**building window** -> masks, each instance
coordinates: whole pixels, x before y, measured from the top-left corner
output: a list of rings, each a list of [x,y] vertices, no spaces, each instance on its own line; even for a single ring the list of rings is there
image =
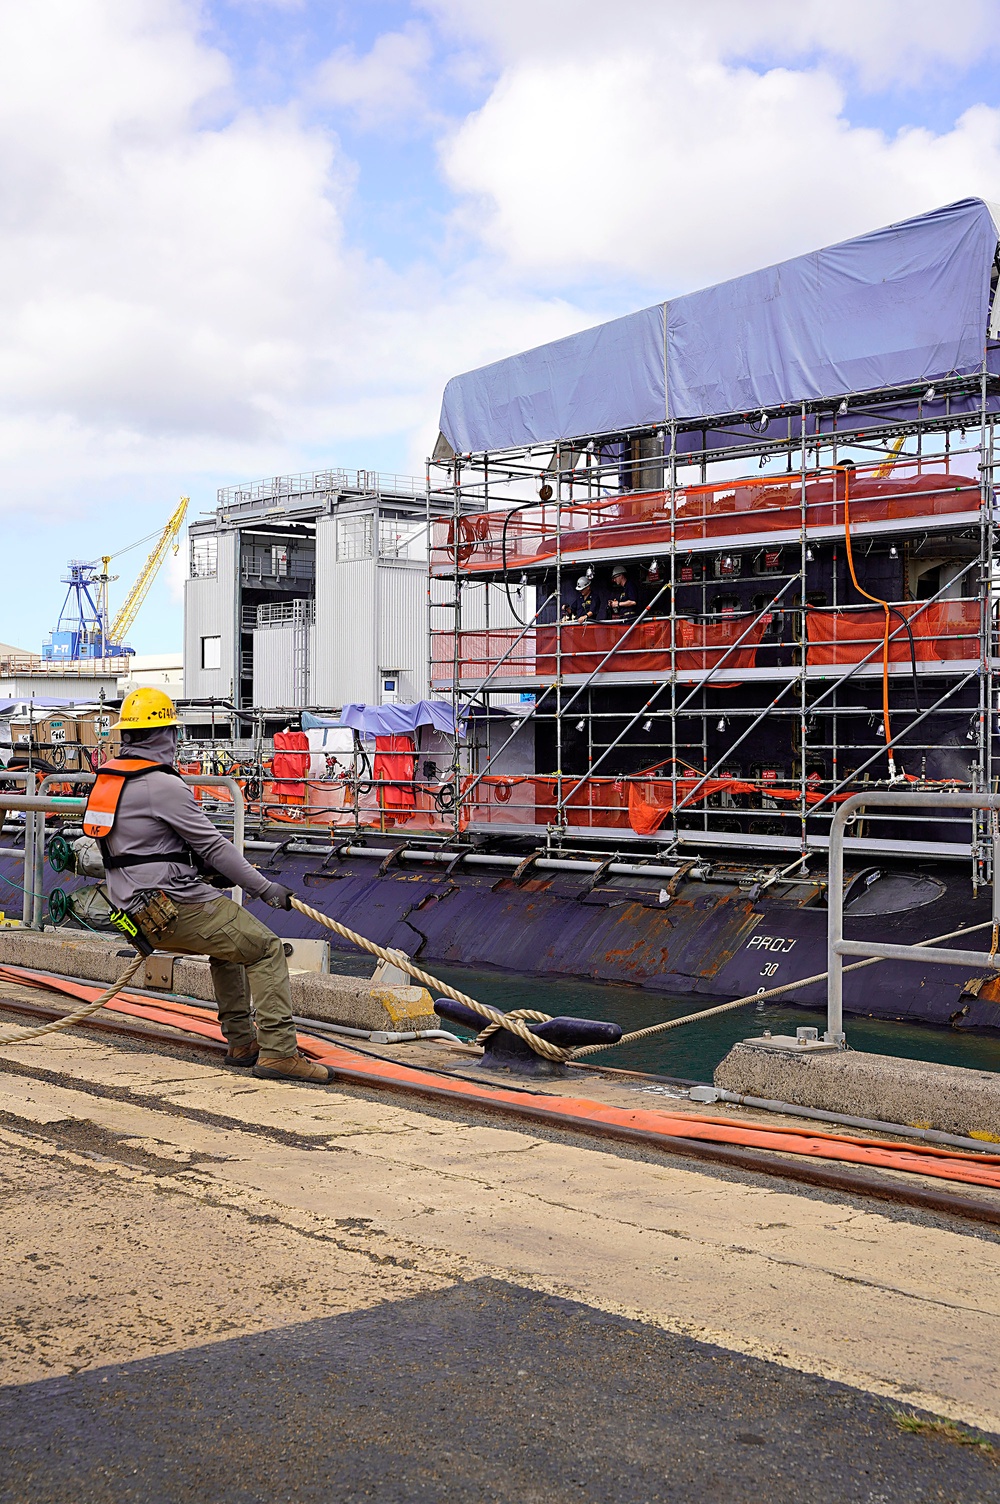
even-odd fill
[[[203,636],[201,640],[201,669],[208,670],[221,668],[221,636]]]
[[[218,539],[216,535],[200,536],[191,537],[190,578],[208,578],[217,576],[218,552]]]
[[[426,558],[425,538],[426,526],[424,520],[382,514],[379,520],[379,553],[384,558],[407,559]]]
[[[372,513],[358,514],[337,518],[337,555],[338,561],[363,559],[372,557],[373,549],[373,540]]]

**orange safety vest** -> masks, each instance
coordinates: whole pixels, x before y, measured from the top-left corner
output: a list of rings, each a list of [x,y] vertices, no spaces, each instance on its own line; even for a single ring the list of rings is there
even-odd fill
[[[172,765],[137,757],[120,757],[110,760],[101,767],[88,798],[83,821],[83,834],[101,841],[112,833],[122,791],[127,781],[154,771],[176,772]]]

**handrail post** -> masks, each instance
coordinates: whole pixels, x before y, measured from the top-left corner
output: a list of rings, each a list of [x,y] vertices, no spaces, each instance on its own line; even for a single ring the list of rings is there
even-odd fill
[[[32,813],[26,811],[24,831],[24,860],[22,866],[22,924],[25,928],[30,926],[33,913],[32,893],[33,895],[34,818]],[[36,775],[34,770],[12,770],[2,769],[0,773],[3,781],[24,782],[25,793],[35,793]],[[0,808],[5,810],[8,806],[0,804]],[[29,869],[32,874],[32,879],[29,883]]]
[[[25,827],[24,848],[22,924],[29,929],[34,927],[35,906],[34,897],[36,866],[36,843],[37,821],[34,811],[26,811],[25,816]],[[36,792],[37,780],[35,770],[28,770],[25,782],[25,795],[32,795]]]
[[[244,855],[245,833],[245,817],[246,803],[243,791],[236,779],[228,776],[197,774],[182,774],[183,782],[195,786],[224,787],[228,789],[232,796],[234,814],[232,843],[240,854]],[[243,889],[235,886],[232,891],[234,901],[241,906],[243,901]]]
[[[838,945],[843,938],[844,851],[844,837],[847,820],[861,802],[859,796],[853,796],[836,811],[829,833],[827,905],[828,909],[827,1006],[827,1025],[824,1041],[843,1047],[846,1042],[843,1027],[843,960]]]
[[[992,833],[992,923],[994,923],[994,934],[1000,934],[1000,819],[995,808],[989,811],[989,827]]]
[[[1000,971],[995,939],[989,954],[907,945],[887,945],[876,942],[844,942],[844,841],[847,822],[861,806],[906,807],[1000,810],[1000,795],[981,792],[932,793],[927,791],[876,790],[868,793],[851,795],[838,809],[831,824],[828,853],[828,945],[827,968],[827,1023],[826,1040],[843,1048],[845,1041],[843,1026],[843,955],[861,955],[886,959],[919,960],[964,966],[981,965]],[[1000,831],[993,824],[993,881],[992,920],[1000,924],[1000,868]]]
[[[245,835],[245,798],[241,787],[235,778],[227,778],[222,781],[232,794],[234,810],[233,843],[240,855],[244,855]],[[232,890],[233,901],[239,905],[243,904],[243,891],[241,887],[235,886]]]

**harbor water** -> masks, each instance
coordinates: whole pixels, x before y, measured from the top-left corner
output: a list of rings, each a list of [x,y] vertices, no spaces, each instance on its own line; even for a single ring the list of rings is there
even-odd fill
[[[618,1022],[626,1033],[714,1005],[710,998],[675,998],[628,988],[569,979],[555,980],[474,970],[436,963],[432,974],[483,1002],[501,1009],[532,1008],[554,1015],[569,1015]],[[714,1068],[736,1042],[763,1032],[792,1033],[805,1024],[825,1028],[825,1013],[776,1002],[757,1004],[588,1057],[588,1061],[699,1082],[711,1082]],[[1000,1071],[1000,1036],[849,1015],[844,1022],[850,1048],[989,1071]],[[352,951],[331,954],[331,969],[370,976],[371,960]]]

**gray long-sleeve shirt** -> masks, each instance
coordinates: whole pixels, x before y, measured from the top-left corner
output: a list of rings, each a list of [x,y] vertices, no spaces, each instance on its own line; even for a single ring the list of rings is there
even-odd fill
[[[177,851],[182,844],[188,846],[210,866],[252,897],[261,897],[270,881],[242,858],[233,845],[215,828],[198,805],[191,788],[171,773],[156,771],[126,781],[121,791],[114,828],[106,843],[111,856]],[[106,892],[117,907],[128,907],[140,889],[160,888],[178,903],[203,904],[220,897],[220,891],[210,886],[189,863],[168,860],[106,871]],[[171,729],[163,728],[138,745],[123,747],[122,756],[139,756],[172,765],[177,741]]]

